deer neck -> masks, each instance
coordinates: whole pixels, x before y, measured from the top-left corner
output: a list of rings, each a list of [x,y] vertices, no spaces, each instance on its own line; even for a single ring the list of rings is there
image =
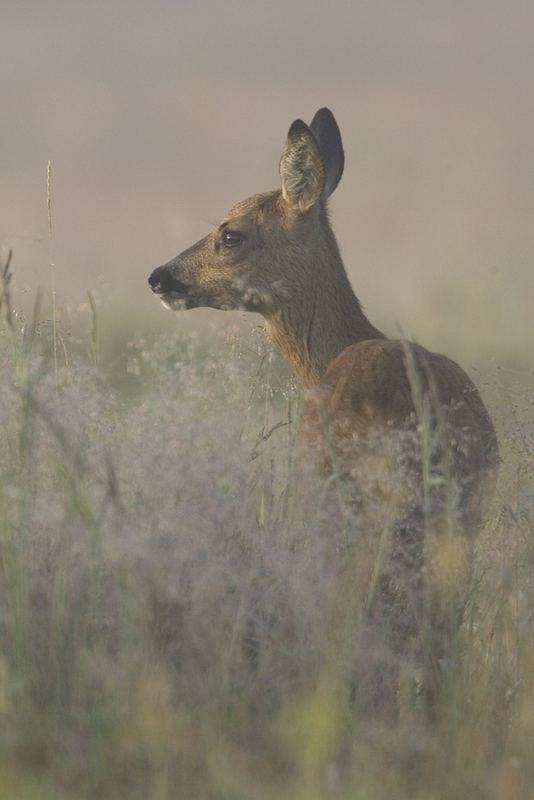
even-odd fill
[[[360,304],[350,285],[340,257],[336,252],[337,259],[328,258],[327,263],[315,263],[312,269],[306,270],[306,277],[299,285],[299,297],[291,303],[284,304],[274,313],[266,317],[266,328],[271,341],[284,352],[305,387],[309,387],[318,383],[335,357],[351,344],[370,339],[385,338],[383,334],[370,323],[363,312]]]

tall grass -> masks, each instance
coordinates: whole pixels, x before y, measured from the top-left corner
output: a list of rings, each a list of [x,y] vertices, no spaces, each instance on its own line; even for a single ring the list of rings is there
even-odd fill
[[[531,647],[534,605],[534,481],[533,477],[534,425],[528,390],[496,375],[487,390],[500,432],[503,460],[497,497],[478,540],[468,615],[458,635],[457,653],[443,680],[443,711],[431,725],[420,710],[414,674],[406,672],[389,718],[373,715],[355,691],[362,645],[362,607],[348,573],[340,575],[322,538],[300,522],[290,473],[300,394],[261,332],[223,339],[217,332],[183,332],[177,315],[175,333],[151,339],[133,334],[120,356],[107,359],[102,329],[97,340],[97,306],[91,301],[85,347],[71,349],[57,322],[66,355],[54,371],[49,324],[37,320],[22,333],[4,286],[0,349],[0,796],[27,798],[186,798],[224,800],[346,798],[378,799],[490,798],[512,800],[534,793],[534,655]]]

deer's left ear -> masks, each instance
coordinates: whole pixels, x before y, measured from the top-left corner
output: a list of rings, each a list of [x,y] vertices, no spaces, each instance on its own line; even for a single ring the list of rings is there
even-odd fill
[[[300,120],[296,120],[290,127],[280,163],[280,174],[283,197],[290,206],[300,213],[305,212],[320,200],[325,184],[325,171],[322,158],[316,141],[309,127]]]
[[[325,178],[324,194],[327,198],[335,189],[342,175],[344,167],[344,154],[341,136],[337,123],[331,111],[327,108],[322,108],[315,115],[310,125],[310,129],[318,145],[325,171]]]

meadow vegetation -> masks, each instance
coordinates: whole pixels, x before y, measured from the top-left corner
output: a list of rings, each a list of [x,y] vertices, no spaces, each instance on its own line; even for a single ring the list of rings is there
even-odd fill
[[[502,369],[475,376],[498,428],[502,459],[498,489],[477,542],[469,603],[449,663],[443,666],[441,701],[435,721],[422,712],[416,673],[407,669],[390,715],[374,715],[360,686],[364,609],[357,594],[332,566],[322,540],[300,522],[292,479],[292,459],[301,394],[283,358],[273,351],[261,328],[195,330],[194,317],[175,316],[173,334],[148,335],[141,325],[111,334],[100,329],[99,311],[91,295],[73,334],[60,311],[54,328],[38,309],[25,321],[9,299],[11,264],[4,262],[0,330],[0,796],[25,800],[99,798],[217,800],[350,800],[516,799],[534,794],[534,428],[532,375]]]

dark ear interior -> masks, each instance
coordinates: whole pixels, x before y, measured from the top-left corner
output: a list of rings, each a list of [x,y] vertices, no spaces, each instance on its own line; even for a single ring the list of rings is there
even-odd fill
[[[325,171],[325,178],[324,195],[329,196],[335,189],[342,175],[344,166],[344,153],[339,128],[333,115],[328,108],[321,108],[315,115],[311,123],[310,128],[316,140],[322,159]]]

